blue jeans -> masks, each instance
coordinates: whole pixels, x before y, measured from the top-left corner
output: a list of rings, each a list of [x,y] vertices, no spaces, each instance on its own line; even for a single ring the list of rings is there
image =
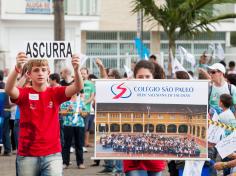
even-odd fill
[[[14,135],[16,148],[18,148],[18,144],[19,132],[19,119],[16,119],[14,122]]]
[[[16,175],[19,176],[61,176],[63,175],[62,166],[62,158],[61,153],[57,153],[55,154],[39,157],[33,157],[21,156],[17,156],[16,161]]]
[[[116,170],[117,173],[122,173],[123,171],[123,167],[122,160],[115,160],[115,166],[114,166]]]
[[[162,172],[154,172],[142,170],[134,170],[129,172],[128,173],[127,171],[126,176],[161,176],[162,174]]]
[[[104,160],[105,165],[104,166],[106,170],[112,171],[113,169],[113,161],[115,160]]]
[[[10,153],[11,151],[11,147],[10,132],[10,126],[9,122],[11,114],[11,112],[5,111],[4,114],[3,129],[2,134],[2,138],[4,149],[4,153]]]
[[[2,134],[3,128],[4,118],[0,116],[0,144],[2,144]]]

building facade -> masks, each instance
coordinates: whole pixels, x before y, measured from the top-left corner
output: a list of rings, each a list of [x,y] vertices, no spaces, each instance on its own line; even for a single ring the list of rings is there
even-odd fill
[[[86,54],[89,58],[85,64],[93,72],[98,72],[94,59],[98,57],[102,59],[106,67],[116,68],[120,70],[124,70],[124,65],[129,65],[131,61],[138,58],[134,43],[134,39],[137,35],[137,28],[139,28],[137,24],[137,14],[132,14],[132,0],[121,1],[113,0],[64,0],[65,12],[65,22],[66,40],[74,43],[75,52]],[[32,41],[53,40],[53,0],[0,0],[1,5],[0,28],[0,69],[13,67],[14,63],[14,59],[17,52],[22,49],[24,41]],[[176,42],[177,46],[180,45],[184,47],[198,58],[208,47],[209,44],[213,43],[215,44],[220,43],[226,51],[226,60],[232,60],[236,55],[236,19],[221,22],[215,26],[213,35],[203,34],[192,40],[181,39]],[[168,40],[161,27],[159,26],[152,27],[152,24],[144,23],[144,33],[143,37],[144,43],[151,52],[157,55],[160,63],[166,66],[166,60],[162,60],[167,57]],[[236,4],[223,5],[214,6],[213,13],[232,12],[236,12]],[[185,67],[190,63],[184,63]]]
[[[54,40],[53,13],[53,0],[1,0],[0,31],[0,69],[7,68],[11,68],[14,64],[16,55],[18,52],[26,49],[26,42],[31,41],[50,41]],[[100,15],[99,9],[100,5],[100,0],[80,0],[76,1],[72,0],[64,0],[65,22],[65,40],[72,42],[74,46],[73,51],[79,53],[81,52],[81,31],[98,30]],[[52,70],[53,68],[53,61],[51,65]]]

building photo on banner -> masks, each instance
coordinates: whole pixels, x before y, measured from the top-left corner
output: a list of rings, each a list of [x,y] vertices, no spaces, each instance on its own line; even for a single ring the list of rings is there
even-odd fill
[[[185,81],[175,80],[154,80],[96,80],[96,111],[95,122],[96,126],[95,135],[95,159],[124,159],[133,160],[137,159],[144,160],[148,159],[155,160],[155,159],[162,160],[170,159],[179,160],[208,160],[207,132],[208,92],[208,81],[188,81],[187,85]]]

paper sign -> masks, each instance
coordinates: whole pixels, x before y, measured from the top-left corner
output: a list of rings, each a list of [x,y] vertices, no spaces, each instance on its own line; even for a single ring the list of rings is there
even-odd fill
[[[224,132],[225,132],[224,128],[218,127],[220,126],[210,125],[208,129],[208,141],[212,143],[216,143],[215,144],[219,142],[224,136]]]
[[[30,58],[35,58],[33,59],[40,58],[49,58],[60,59],[71,58],[72,56],[72,46],[70,42],[60,41],[42,41],[40,42],[27,42],[26,47],[26,51],[25,49],[26,55]]]
[[[202,171],[203,166],[205,161],[185,161],[185,168],[184,166],[183,176],[200,176]]]
[[[217,148],[218,152],[220,155],[222,159],[226,157],[236,151],[236,147],[235,149],[236,143],[236,132],[231,133],[229,136],[228,136],[222,140],[218,143],[217,143],[215,147]]]

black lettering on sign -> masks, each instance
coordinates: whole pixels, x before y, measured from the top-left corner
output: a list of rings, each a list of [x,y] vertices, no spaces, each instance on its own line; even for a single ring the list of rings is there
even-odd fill
[[[33,43],[33,57],[36,57],[34,58],[38,57],[38,44],[37,43]]]
[[[59,56],[57,50],[58,52],[58,43],[53,43],[53,55],[54,59],[56,54],[58,59]]]
[[[28,41],[26,51],[26,55],[30,55],[30,57],[32,57],[30,45],[30,43]]]
[[[72,53],[71,44],[68,42],[58,42],[54,41],[56,42],[27,42],[26,52],[26,56],[27,55],[32,58],[45,58],[43,57],[52,58],[65,58],[72,57]]]
[[[67,53],[66,57],[71,57],[72,59],[72,52],[70,43],[68,43],[67,49]]]
[[[62,57],[62,54],[64,58],[65,56],[65,44],[64,43],[60,43],[60,57]]]
[[[46,43],[46,54],[47,58],[50,58],[51,56],[52,51],[51,47],[51,43],[47,44],[49,43]]]
[[[42,59],[45,55],[45,53],[46,52],[42,52],[43,48],[44,50],[45,51],[44,47],[45,49],[45,44],[44,43],[40,43],[39,46],[39,54]]]

